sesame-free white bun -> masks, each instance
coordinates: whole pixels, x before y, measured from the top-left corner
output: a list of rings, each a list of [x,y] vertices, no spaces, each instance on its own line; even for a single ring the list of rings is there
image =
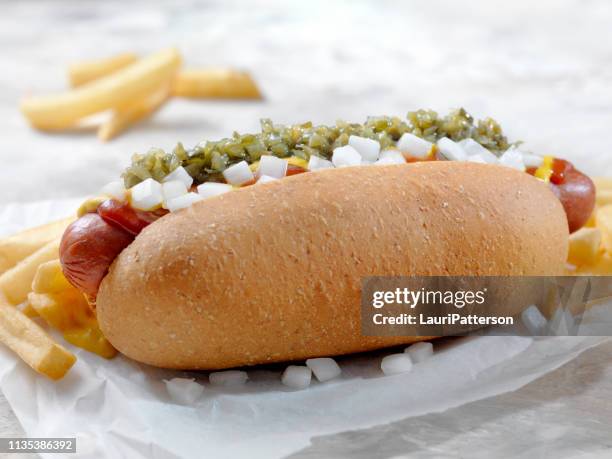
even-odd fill
[[[145,229],[119,256],[102,282],[97,301],[97,313],[103,333],[119,351],[138,361],[166,368],[213,369],[344,354],[417,341],[415,337],[362,337],[360,319],[360,289],[362,277],[374,275],[557,275],[562,272],[567,255],[568,225],[564,210],[547,185],[523,172],[499,166],[472,163],[436,161],[402,165],[350,167],[301,174],[262,185],[251,186],[199,202],[187,209],[167,215]]]

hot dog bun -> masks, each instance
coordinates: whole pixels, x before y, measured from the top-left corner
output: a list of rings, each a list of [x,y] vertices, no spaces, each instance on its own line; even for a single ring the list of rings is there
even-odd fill
[[[400,165],[330,169],[245,188],[197,203],[188,209],[166,216],[149,226],[119,256],[102,282],[97,301],[98,316],[103,333],[119,351],[136,360],[164,368],[213,369],[350,353],[419,340],[411,337],[363,337],[360,332],[360,282],[364,275],[556,275],[562,273],[568,248],[568,224],[562,205],[546,185],[525,173],[499,166],[442,161]]]

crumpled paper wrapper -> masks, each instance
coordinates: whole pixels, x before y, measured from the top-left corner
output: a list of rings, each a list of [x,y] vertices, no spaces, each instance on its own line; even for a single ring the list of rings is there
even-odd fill
[[[242,388],[218,388],[208,385],[206,373],[169,371],[151,368],[122,357],[106,360],[66,344],[78,357],[78,362],[63,380],[54,383],[36,374],[7,349],[0,347],[0,387],[29,437],[77,437],[77,457],[216,458],[270,458],[286,456],[308,446],[312,437],[371,427],[429,413],[436,413],[474,401],[515,390],[570,361],[582,352],[609,339],[605,337],[572,337],[538,338],[508,336],[481,336],[442,340],[435,343],[435,356],[428,360],[415,365],[410,373],[384,377],[379,368],[381,357],[394,351],[389,350],[338,359],[343,371],[341,378],[323,384],[315,382],[305,391],[291,391],[279,383],[282,366],[249,370],[250,381]],[[66,216],[73,212],[80,200],[0,206],[0,236],[28,227]],[[192,407],[173,403],[166,390],[164,380],[174,377],[191,377],[206,385],[203,395]],[[595,322],[601,326],[601,316]]]

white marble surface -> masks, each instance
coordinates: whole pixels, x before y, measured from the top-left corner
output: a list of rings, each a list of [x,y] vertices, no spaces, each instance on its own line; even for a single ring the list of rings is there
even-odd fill
[[[499,120],[513,139],[523,139],[535,152],[556,154],[573,160],[589,174],[612,175],[612,155],[607,140],[612,124],[612,3],[606,0],[515,0],[511,2],[471,1],[318,1],[298,2],[178,1],[156,2],[97,1],[3,1],[0,24],[0,196],[4,202],[80,196],[94,191],[120,173],[132,153],[154,145],[169,149],[179,140],[190,146],[202,139],[229,135],[234,130],[256,130],[260,116],[284,122],[311,120],[330,123],[338,118],[361,121],[369,114],[403,114],[410,109],[427,106],[441,111],[462,105],[476,115],[490,114]],[[173,44],[181,48],[188,66],[230,65],[251,70],[267,96],[264,102],[212,102],[172,101],[157,116],[109,144],[99,143],[91,132],[49,135],[32,131],[17,110],[18,99],[26,93],[44,93],[65,87],[65,67],[70,61],[130,50],[145,53]],[[564,416],[585,416],[584,407],[596,412],[599,420],[612,426],[611,405],[591,403],[594,396],[611,395],[611,346],[604,350],[593,350],[570,365],[575,371],[560,371],[496,402],[500,417],[511,416],[526,399],[534,403],[534,417],[515,420],[537,425],[549,403],[565,404]],[[0,399],[0,436],[19,434],[21,430],[7,406]],[[564,399],[541,402],[541,394],[560,385],[571,393],[571,403]],[[599,448],[600,438],[584,432],[584,444]],[[480,427],[477,404],[466,411],[474,420],[474,430]],[[490,433],[500,435],[501,431],[489,420]],[[550,439],[533,436],[534,445]],[[325,441],[312,450],[322,453]]]

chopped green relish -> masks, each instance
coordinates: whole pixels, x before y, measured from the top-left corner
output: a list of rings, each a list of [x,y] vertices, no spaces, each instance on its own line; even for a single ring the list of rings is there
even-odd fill
[[[214,141],[204,141],[187,151],[180,142],[170,154],[159,148],[152,148],[145,154],[133,154],[131,166],[127,168],[123,175],[126,187],[130,188],[148,178],[160,181],[177,167],[183,166],[198,184],[210,181],[223,181],[222,172],[231,165],[244,160],[251,164],[265,154],[283,158],[293,156],[308,160],[312,154],[329,160],[335,148],[346,145],[351,135],[375,139],[380,143],[382,150],[392,148],[404,133],[412,133],[433,143],[445,136],[455,141],[471,138],[498,156],[510,146],[498,123],[491,118],[475,121],[462,107],[442,117],[432,110],[420,110],[409,112],[406,119],[385,116],[369,117],[364,124],[356,124],[339,121],[333,126],[316,126],[309,122],[295,125],[274,124],[268,119],[261,120],[261,132],[256,134],[240,134],[235,131],[232,137]]]

